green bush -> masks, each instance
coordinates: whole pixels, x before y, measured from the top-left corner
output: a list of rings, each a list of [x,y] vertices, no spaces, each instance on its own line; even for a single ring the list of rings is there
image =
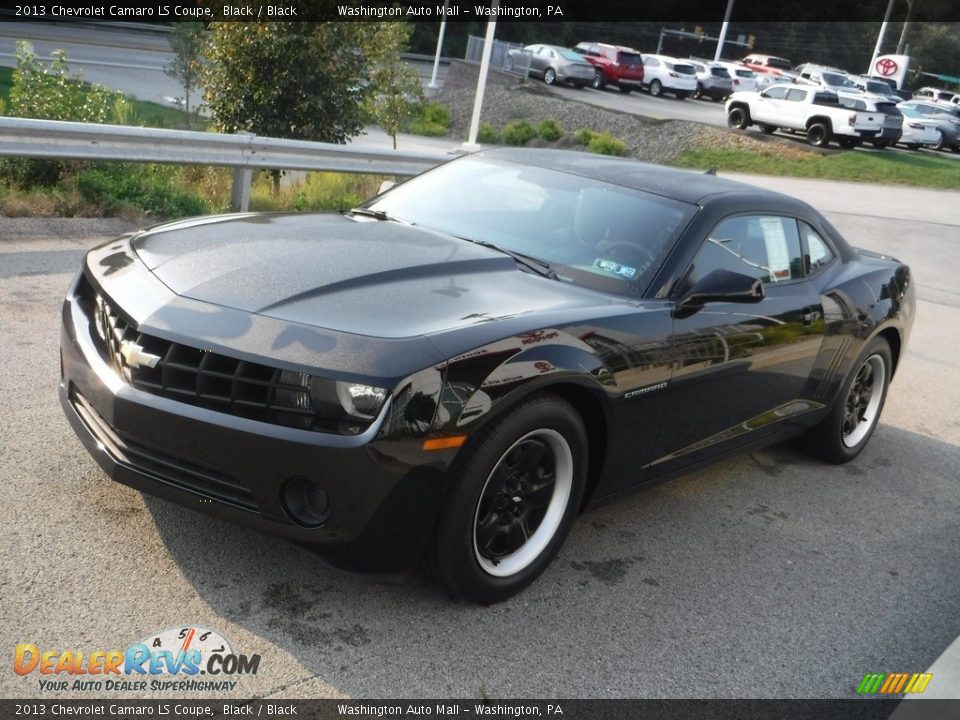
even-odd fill
[[[482,123],[479,127],[477,137],[477,142],[484,144],[495,144],[500,142],[500,136],[497,130],[487,123]]]
[[[135,210],[160,217],[170,218],[204,214],[209,211],[206,204],[194,194],[180,189],[175,184],[176,168],[154,166],[115,164],[99,164],[76,173],[75,180],[77,189],[84,200],[101,208],[105,214],[114,214],[130,210]]]
[[[413,134],[435,137],[444,135],[448,133],[451,122],[449,111],[442,103],[432,102],[421,105],[416,116],[407,126],[407,131]]]
[[[537,126],[537,135],[544,140],[552,142],[560,139],[565,134],[563,129],[554,119],[545,119]]]
[[[580,129],[575,132],[575,139],[581,144],[588,147],[590,143],[598,134],[597,132],[591,129]]]
[[[522,146],[532,139],[537,136],[537,131],[530,123],[524,120],[514,120],[507,124],[503,130],[502,137],[505,144],[513,146]]]
[[[626,146],[623,141],[613,137],[610,133],[601,133],[595,135],[589,142],[587,146],[590,152],[598,154],[617,156],[623,156],[626,152]]]

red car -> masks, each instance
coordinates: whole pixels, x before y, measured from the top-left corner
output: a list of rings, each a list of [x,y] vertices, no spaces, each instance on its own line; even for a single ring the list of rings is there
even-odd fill
[[[581,42],[572,49],[587,59],[595,68],[595,72],[592,87],[596,89],[602,89],[608,84],[615,85],[625,94],[642,87],[644,75],[641,53],[630,48],[595,42]]]

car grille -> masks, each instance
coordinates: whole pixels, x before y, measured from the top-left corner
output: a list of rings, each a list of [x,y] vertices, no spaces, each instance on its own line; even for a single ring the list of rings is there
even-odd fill
[[[124,434],[114,430],[97,412],[81,393],[73,389],[69,399],[83,422],[113,460],[151,475],[161,480],[253,512],[259,512],[259,506],[251,491],[236,478],[147,447],[132,440]]]
[[[301,373],[250,362],[216,352],[183,344],[140,332],[116,310],[103,295],[97,294],[87,283],[85,308],[91,317],[93,339],[102,355],[127,382],[138,390],[208,409],[250,419],[289,427],[326,432],[340,432],[337,423],[318,416],[312,405],[307,387],[310,378]]]

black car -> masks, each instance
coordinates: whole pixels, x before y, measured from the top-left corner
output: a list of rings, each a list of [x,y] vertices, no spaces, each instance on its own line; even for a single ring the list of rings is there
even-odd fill
[[[915,298],[909,268],[892,258],[853,249],[816,210],[790,197],[703,174],[594,155],[533,150],[493,150],[455,159],[342,214],[239,214],[176,222],[119,238],[89,252],[63,306],[61,401],[83,444],[112,478],[146,492],[308,546],[339,567],[384,576],[402,575],[423,561],[449,594],[487,603],[505,599],[535,580],[555,555],[583,507],[725,454],[804,433],[812,450],[829,462],[846,462],[860,454],[876,425],[914,317]]]

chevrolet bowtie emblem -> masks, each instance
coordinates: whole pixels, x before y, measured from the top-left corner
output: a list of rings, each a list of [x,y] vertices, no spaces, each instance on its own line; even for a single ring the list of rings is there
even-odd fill
[[[142,366],[146,366],[151,368],[155,367],[160,360],[160,356],[144,352],[142,347],[131,341],[126,340],[120,343],[120,353],[128,367],[135,368]]]

